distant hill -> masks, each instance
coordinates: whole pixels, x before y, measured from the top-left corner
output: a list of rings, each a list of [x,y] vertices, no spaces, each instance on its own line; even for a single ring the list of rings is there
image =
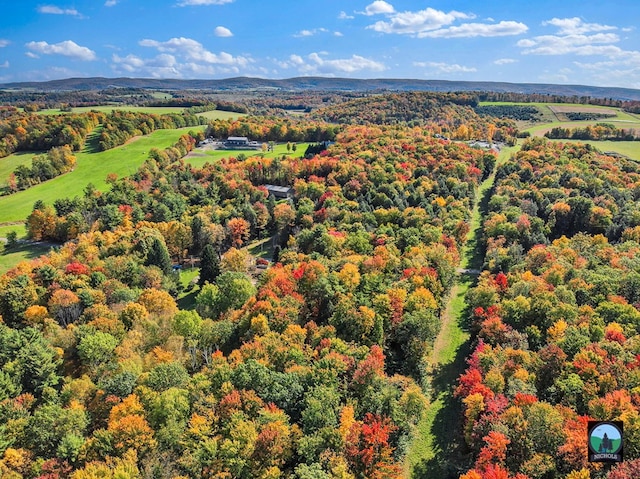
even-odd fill
[[[215,90],[222,91],[245,90],[279,90],[290,91],[311,90],[334,91],[476,91],[531,93],[567,96],[588,96],[596,98],[610,98],[618,100],[640,100],[640,90],[626,88],[527,83],[485,82],[435,80],[401,79],[360,79],[313,77],[301,77],[277,80],[246,77],[240,77],[216,80],[150,79],[146,78],[73,78],[41,82],[25,82],[0,84],[0,89],[11,89],[45,91],[65,91],[102,90],[112,88],[131,88],[161,90]]]

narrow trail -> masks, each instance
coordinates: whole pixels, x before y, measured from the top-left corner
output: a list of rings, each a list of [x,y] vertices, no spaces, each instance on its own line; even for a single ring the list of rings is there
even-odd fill
[[[484,252],[480,242],[482,219],[487,210],[495,177],[495,168],[491,175],[480,185],[472,213],[471,228],[461,255],[461,261],[458,268],[458,278],[449,295],[447,304],[441,319],[441,328],[427,361],[429,365],[428,376],[430,397],[431,401],[409,447],[405,468],[405,477],[412,479],[457,479],[467,466],[467,455],[460,436],[462,412],[459,402],[453,397],[457,379],[465,368],[465,361],[470,351],[470,337],[466,325],[466,315],[465,296],[468,290],[475,285],[478,275],[482,268]],[[503,148],[498,158],[497,165],[505,161],[519,147]]]

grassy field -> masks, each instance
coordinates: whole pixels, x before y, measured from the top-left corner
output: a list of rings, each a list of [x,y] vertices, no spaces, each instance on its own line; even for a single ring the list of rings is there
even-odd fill
[[[0,159],[0,186],[4,186],[11,173],[19,166],[24,164],[30,166],[32,158],[43,152],[36,152],[30,151],[28,152],[20,152],[1,158]]]
[[[148,157],[148,153],[151,148],[165,148],[176,142],[179,136],[190,130],[196,130],[203,127],[188,127],[183,129],[173,130],[158,130],[149,135],[137,138],[127,144],[107,151],[96,153],[90,153],[90,145],[82,152],[76,154],[77,162],[76,168],[71,172],[12,195],[0,197],[0,223],[24,220],[32,210],[33,203],[37,200],[41,200],[48,204],[52,204],[55,199],[62,197],[70,197],[82,195],[84,190],[88,183],[93,183],[96,188],[103,189],[106,185],[106,176],[110,173],[116,173],[119,177],[131,175]]]
[[[19,223],[17,224],[10,224],[0,225],[0,238],[6,238],[9,232],[14,231],[17,233],[18,238],[24,238],[26,235],[26,228],[24,223]]]
[[[304,155],[309,143],[299,143],[295,152],[291,151],[287,151],[286,144],[277,144],[272,152],[265,152],[254,150],[197,150],[192,153],[184,160],[196,167],[201,167],[206,163],[214,162],[222,158],[235,157],[240,154],[244,154],[246,157],[257,156],[262,156],[266,158],[282,157],[283,156],[300,157]]]

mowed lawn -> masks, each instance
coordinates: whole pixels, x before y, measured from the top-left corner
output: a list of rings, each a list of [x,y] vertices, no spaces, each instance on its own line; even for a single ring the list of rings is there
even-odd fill
[[[274,150],[270,152],[264,152],[256,150],[206,150],[196,149],[184,160],[197,168],[202,167],[206,162],[211,163],[223,158],[236,157],[241,153],[246,157],[261,156],[265,158],[272,158],[285,156],[298,157],[302,157],[310,143],[298,143],[295,151],[288,151],[286,143],[275,145]]]
[[[120,177],[132,175],[148,156],[149,150],[154,147],[161,149],[168,147],[176,142],[181,135],[191,130],[205,129],[204,125],[199,127],[190,127],[174,130],[158,130],[146,136],[137,138],[125,145],[104,152],[92,153],[84,152],[76,153],[77,163],[76,168],[71,172],[12,195],[0,197],[0,223],[24,220],[30,213],[35,201],[41,200],[48,204],[52,205],[55,200],[61,197],[68,197],[81,196],[87,184],[92,183],[98,189],[106,189],[106,178],[109,173],[115,173]]]

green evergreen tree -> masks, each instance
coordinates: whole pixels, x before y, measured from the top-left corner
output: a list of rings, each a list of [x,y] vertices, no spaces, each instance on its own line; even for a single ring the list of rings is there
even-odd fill
[[[158,238],[153,238],[145,263],[147,265],[154,265],[160,268],[166,276],[172,272],[172,262],[167,248],[163,241]]]
[[[195,215],[191,221],[192,241],[192,250],[193,254],[198,255],[200,254],[203,248],[202,234],[204,227],[204,223],[201,217]]]
[[[199,286],[203,286],[206,282],[213,283],[220,274],[220,260],[218,255],[211,244],[207,244],[203,249],[201,259],[201,264],[199,278]]]

